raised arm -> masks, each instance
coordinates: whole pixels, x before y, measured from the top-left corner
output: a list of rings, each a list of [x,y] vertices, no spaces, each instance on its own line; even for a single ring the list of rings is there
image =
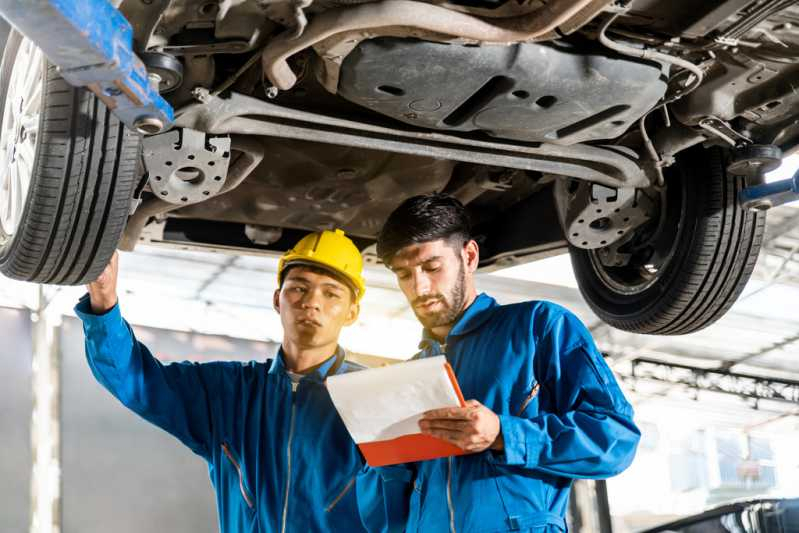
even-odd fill
[[[88,286],[89,294],[83,297],[75,309],[84,326],[86,355],[91,370],[98,381],[128,408],[176,437],[199,455],[207,458],[211,444],[213,411],[213,392],[219,374],[196,363],[174,363],[166,365],[157,360],[146,346],[136,340],[133,331],[121,315],[117,299],[118,257],[115,253],[110,263],[101,276]]]

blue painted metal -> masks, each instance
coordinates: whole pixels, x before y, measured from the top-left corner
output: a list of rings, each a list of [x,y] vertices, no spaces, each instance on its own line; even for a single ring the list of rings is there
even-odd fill
[[[799,200],[799,169],[792,178],[745,188],[739,194],[739,199],[741,204],[744,208],[751,209],[764,210],[793,201]]]
[[[149,82],[146,68],[132,50],[132,27],[122,14],[106,0],[0,0],[0,15],[20,32],[40,47],[51,63],[57,65],[64,79],[74,86],[85,86],[92,91],[131,129],[155,134],[159,124],[162,130],[170,127],[175,117],[171,106],[158,94],[158,90]]]

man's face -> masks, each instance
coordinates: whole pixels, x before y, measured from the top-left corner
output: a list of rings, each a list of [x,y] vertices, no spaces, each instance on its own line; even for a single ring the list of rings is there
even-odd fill
[[[456,249],[444,239],[420,244],[414,244],[401,249],[393,258],[389,266],[396,276],[400,287],[422,325],[429,330],[453,325],[464,309],[468,296],[467,278],[473,271],[469,255],[473,246],[476,255],[476,245],[473,240],[461,249]]]
[[[274,294],[274,306],[279,312],[286,337],[301,346],[316,347],[338,342],[338,338],[342,327],[354,323],[358,315],[359,307],[347,285],[330,275],[318,273],[302,266],[296,266],[287,271],[282,287]]]

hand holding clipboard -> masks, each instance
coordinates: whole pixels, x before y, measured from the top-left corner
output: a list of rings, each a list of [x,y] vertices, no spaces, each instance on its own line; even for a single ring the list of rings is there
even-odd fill
[[[443,355],[384,367],[333,376],[327,379],[327,386],[332,400],[350,434],[360,449],[370,466],[381,466],[465,454],[463,450],[454,445],[437,438],[421,433],[418,423],[425,411],[447,407],[464,407],[465,403],[453,371]]]

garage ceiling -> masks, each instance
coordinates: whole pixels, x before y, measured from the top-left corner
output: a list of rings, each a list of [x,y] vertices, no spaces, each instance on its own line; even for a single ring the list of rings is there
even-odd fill
[[[712,326],[692,335],[671,337],[628,334],[605,326],[587,307],[574,287],[504,277],[504,272],[478,275],[478,287],[506,303],[534,299],[552,300],[573,310],[592,330],[601,347],[612,355],[622,357],[641,355],[651,357],[700,359],[712,363],[736,363],[735,370],[777,370],[799,375],[799,277],[799,206],[785,206],[770,210],[763,249],[752,279],[731,311],[721,320]],[[277,261],[276,257],[253,257],[142,246],[134,253],[125,255],[122,262],[123,290],[131,297],[152,301],[178,300],[185,309],[185,316],[172,319],[187,318],[192,307],[198,304],[209,314],[213,308],[224,309],[237,308],[237,312],[271,312]],[[370,265],[365,273],[369,287],[363,305],[362,328],[398,321],[415,324],[414,318],[396,287],[393,275],[382,267]],[[399,357],[403,355],[387,349],[382,342],[369,349],[371,353]],[[260,337],[270,329],[264,324],[256,327],[247,337]],[[400,345],[412,350],[418,334],[416,338],[400,340]],[[207,329],[206,321],[199,319],[188,329]],[[569,263],[565,257],[555,261]]]
[[[630,376],[632,360],[644,358],[705,368],[725,368],[730,371],[799,381],[799,205],[777,207],[768,213],[767,230],[761,255],[751,280],[741,297],[724,318],[706,329],[690,335],[673,337],[628,334],[605,326],[585,305],[569,272],[568,257],[562,256],[478,277],[478,288],[506,303],[543,298],[561,304],[576,313],[592,331],[601,350],[607,354],[613,368],[622,376]],[[134,324],[263,340],[280,340],[281,328],[278,315],[272,310],[272,294],[276,287],[276,256],[239,256],[216,252],[203,252],[141,245],[136,252],[122,255],[120,290],[124,314]],[[364,299],[360,321],[343,333],[342,344],[355,352],[402,359],[414,354],[421,330],[396,286],[393,275],[381,266],[368,266],[365,275],[369,288]],[[639,397],[692,397],[684,386],[661,383],[638,384],[628,378]],[[81,287],[48,289],[49,310],[67,314],[83,291]],[[23,304],[33,308],[30,285],[0,281],[0,304]],[[764,413],[793,413],[798,405],[765,403],[758,405]]]

